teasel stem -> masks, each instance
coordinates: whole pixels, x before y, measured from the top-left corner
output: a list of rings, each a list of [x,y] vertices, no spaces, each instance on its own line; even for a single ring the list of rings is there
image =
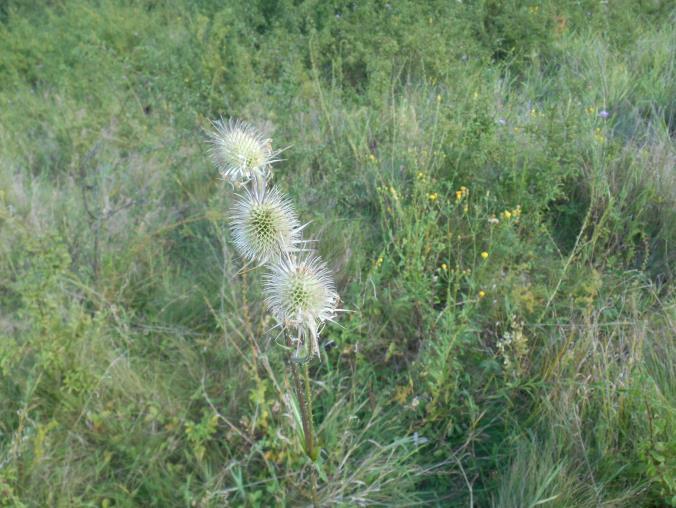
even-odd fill
[[[313,504],[315,508],[319,507],[317,492],[317,477],[316,462],[319,454],[319,450],[314,441],[314,431],[312,417],[312,398],[310,385],[309,368],[309,362],[306,362],[304,368],[305,402],[307,410],[307,418],[309,422],[308,427],[305,431],[306,435],[305,434],[306,445],[309,450],[309,456],[312,462],[311,469],[311,484]]]
[[[267,182],[265,176],[261,174],[256,173],[254,176],[254,180],[253,185],[255,192],[258,196],[262,196],[265,194],[267,187]]]
[[[308,427],[309,431],[306,435],[305,440],[309,456],[313,462],[316,461],[317,457],[314,440],[314,433],[312,417],[312,400],[309,376],[309,368],[308,363],[305,363],[304,369],[304,373],[305,403],[308,422]]]
[[[317,491],[317,474],[315,463],[318,457],[318,450],[315,446],[314,437],[314,432],[312,416],[312,405],[308,363],[305,363],[303,371],[303,380],[301,380],[299,369],[299,363],[293,359],[293,352],[291,352],[289,359],[294,384],[297,398],[300,407],[304,438],[304,448],[306,455],[311,459],[311,489],[313,505],[317,508],[319,505]],[[285,331],[287,346],[293,351],[295,347],[288,332]]]

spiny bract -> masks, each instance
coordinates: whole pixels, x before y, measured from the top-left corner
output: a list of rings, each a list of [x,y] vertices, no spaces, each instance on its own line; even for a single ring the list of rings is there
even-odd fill
[[[301,239],[301,226],[291,203],[275,187],[260,191],[246,189],[244,194],[239,195],[231,211],[231,226],[235,245],[242,256],[249,260],[263,263],[277,258],[283,253],[295,250]]]
[[[321,325],[327,321],[332,321],[337,310],[338,298],[331,275],[325,264],[317,257],[312,254],[299,259],[293,256],[282,257],[272,265],[265,279],[265,289],[266,303],[271,312],[280,325],[297,332],[300,347],[305,340],[309,339],[309,350],[311,354],[319,354],[317,338]]]
[[[278,151],[273,151],[270,140],[263,137],[255,128],[248,124],[237,120],[224,121],[223,119],[213,122],[214,131],[209,132],[211,145],[210,152],[211,157],[219,170],[223,178],[234,184],[244,183],[254,178],[266,178],[269,173],[269,166],[277,160]]]

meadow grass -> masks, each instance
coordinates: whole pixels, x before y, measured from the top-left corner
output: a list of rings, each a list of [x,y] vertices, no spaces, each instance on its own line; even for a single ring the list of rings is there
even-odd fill
[[[0,10],[0,506],[297,506],[310,504],[310,466],[303,452],[300,420],[284,364],[286,356],[262,300],[262,276],[256,271],[242,273],[226,218],[235,195],[210,164],[206,128],[218,116],[242,118],[267,131],[284,159],[275,166],[274,184],[290,195],[321,255],[333,269],[346,314],[322,333],[322,360],[310,364],[321,472],[318,497],[325,506],[672,506],[676,504],[674,252],[676,225],[674,11],[667,1],[565,2],[386,2],[48,1],[6,1]]]

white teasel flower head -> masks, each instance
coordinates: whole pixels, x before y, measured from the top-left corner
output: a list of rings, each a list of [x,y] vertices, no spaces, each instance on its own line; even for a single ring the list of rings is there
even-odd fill
[[[269,166],[278,160],[277,155],[281,152],[272,150],[270,139],[265,139],[253,126],[238,120],[232,120],[225,121],[221,119],[212,123],[214,128],[209,134],[211,144],[210,155],[220,172],[222,177],[234,184],[245,183],[252,179],[267,178],[270,172]]]
[[[239,195],[230,212],[231,226],[235,246],[242,256],[248,260],[263,263],[279,258],[283,253],[296,251],[301,241],[301,232],[302,228],[290,201],[281,194],[275,187],[269,189],[257,190],[245,189],[244,193]]]
[[[266,303],[279,325],[296,334],[299,348],[309,340],[309,353],[319,355],[318,336],[321,327],[327,321],[332,321],[336,314],[339,297],[335,289],[331,274],[324,262],[314,255],[306,255],[300,258],[288,255],[273,263],[265,280],[265,288]]]

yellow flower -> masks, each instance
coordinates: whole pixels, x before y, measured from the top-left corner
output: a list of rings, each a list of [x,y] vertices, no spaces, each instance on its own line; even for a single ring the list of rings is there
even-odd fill
[[[372,162],[376,162],[377,160],[377,159],[373,154],[369,154],[369,158]]]
[[[377,266],[375,267],[380,267],[382,265],[383,261],[383,257],[381,256],[379,256],[375,264]]]
[[[418,173],[417,171],[417,178],[421,180],[424,179],[425,176],[423,172],[419,171]]]
[[[456,197],[456,201],[460,201],[461,200],[469,195],[469,190],[466,186],[461,186],[455,193]]]
[[[484,251],[482,252],[480,253],[482,254],[480,254],[483,259],[486,260],[489,256],[488,252]]]
[[[428,194],[428,197],[430,201],[436,201],[438,198],[438,194],[435,192],[431,192],[433,193]]]
[[[481,290],[480,290],[478,294],[480,299],[484,298],[486,294],[485,291]]]
[[[510,219],[512,215],[510,211],[508,210],[507,210],[503,212],[503,215],[506,220]]]
[[[441,266],[442,270],[446,271],[448,268],[447,264],[446,263],[442,263]]]

